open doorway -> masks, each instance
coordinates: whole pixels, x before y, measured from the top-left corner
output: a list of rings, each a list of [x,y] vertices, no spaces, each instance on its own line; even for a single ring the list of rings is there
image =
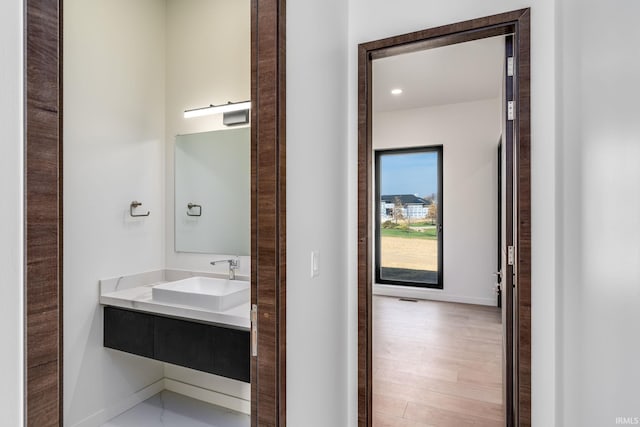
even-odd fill
[[[373,144],[376,166],[376,206],[389,206],[376,220],[376,241],[376,280],[373,287],[373,364],[374,426],[399,424],[407,420],[433,425],[468,425],[477,422],[498,427],[504,422],[502,387],[502,320],[495,296],[498,199],[498,176],[496,151],[502,130],[503,71],[505,67],[505,35],[487,38],[373,60]],[[393,195],[401,190],[412,194]]]
[[[400,36],[360,45],[359,236],[359,425],[430,425],[527,425],[530,416],[529,253],[528,162],[529,133],[528,102],[528,9]],[[384,280],[389,272],[398,273],[385,265],[384,224],[405,242],[427,237],[426,230],[412,225],[430,222],[428,205],[438,205],[432,214],[439,250],[436,286],[416,286],[416,281]],[[385,186],[384,156],[422,150],[439,146],[440,173],[437,192],[404,190],[390,201]],[[397,243],[407,251],[397,258],[416,259],[417,245]],[[401,193],[414,196],[421,206],[408,206]],[[403,268],[399,273],[414,272],[420,268]],[[497,303],[496,292],[501,290],[501,304]],[[425,182],[413,182],[416,189]]]
[[[63,395],[68,394],[63,362],[68,363],[63,347],[63,319],[69,315],[63,309],[63,300],[74,299],[63,293],[63,264],[70,261],[63,253],[63,111],[62,80],[63,62],[62,35],[63,10],[61,2],[26,0],[24,10],[24,99],[25,150],[24,157],[25,181],[24,189],[25,207],[25,265],[25,341],[24,416],[26,425],[49,426],[65,426]],[[281,195],[285,190],[285,76],[284,1],[251,2],[251,99],[255,101],[251,113],[251,304],[260,306],[259,315],[254,310],[253,351],[250,357],[251,409],[251,425],[285,425],[285,349],[286,321],[284,260],[286,237],[284,220],[285,202]],[[144,110],[158,108],[157,103],[147,102],[147,109],[119,111],[130,116],[129,122],[145,124],[140,115]],[[118,410],[135,401],[116,393],[111,394],[119,403],[109,407]],[[121,99],[128,99],[142,87],[147,88],[149,81],[119,88],[132,92]],[[133,371],[115,373],[107,378],[125,383]],[[151,81],[164,74],[162,66],[145,75]],[[99,417],[106,413],[91,406],[77,405]],[[88,353],[103,352],[102,343],[98,338]],[[104,386],[102,381],[94,381],[89,389],[92,393]],[[132,215],[139,202],[133,202],[124,215]],[[91,373],[104,375],[106,364]],[[161,209],[157,209],[150,219],[162,217]],[[95,289],[86,281],[84,288],[91,294]],[[117,166],[108,177],[119,177]],[[93,49],[92,54],[102,55],[102,49]],[[133,59],[147,60],[146,53]],[[130,259],[145,255],[141,250]],[[78,242],[65,240],[64,246]],[[98,23],[110,22],[104,16]],[[121,45],[130,47],[131,39]],[[83,424],[94,422],[85,417]],[[92,215],[104,209],[92,209]],[[111,90],[109,99],[117,98]],[[95,85],[83,90],[96,90]],[[77,183],[86,183],[83,176]],[[128,188],[132,183],[126,183],[121,187]],[[92,228],[100,229],[97,221]],[[106,107],[99,101],[98,108]]]

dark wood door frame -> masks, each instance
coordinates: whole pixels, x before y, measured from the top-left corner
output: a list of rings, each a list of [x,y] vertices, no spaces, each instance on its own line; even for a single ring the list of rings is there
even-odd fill
[[[358,76],[358,236],[358,426],[370,427],[372,423],[372,251],[373,244],[372,209],[372,60],[384,57],[500,35],[513,34],[515,43],[515,113],[514,128],[515,133],[513,167],[515,190],[515,233],[513,237],[516,255],[517,287],[515,291],[513,334],[516,366],[514,402],[515,423],[507,421],[508,425],[531,426],[531,223],[530,200],[530,9],[523,9],[505,13],[420,31],[366,43],[359,45],[358,59],[359,63]]]
[[[251,299],[258,307],[258,357],[251,357],[251,385],[252,389],[251,412],[252,426],[286,426],[286,192],[286,146],[285,37],[285,0],[252,0],[252,104],[252,176]]]
[[[26,0],[24,12],[25,44],[24,56],[25,136],[25,185],[24,189],[25,217],[25,425],[35,427],[62,426],[63,362],[62,228],[63,224],[62,195],[63,162],[62,153],[62,0]],[[258,328],[258,357],[252,357],[251,377],[252,387],[252,425],[285,426],[286,276],[285,191],[285,0],[252,0],[252,118],[252,303],[259,303]]]

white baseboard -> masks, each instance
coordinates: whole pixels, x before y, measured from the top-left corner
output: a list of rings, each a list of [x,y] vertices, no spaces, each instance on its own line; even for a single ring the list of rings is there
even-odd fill
[[[250,401],[251,397],[251,384],[220,376],[199,371],[180,366],[164,363],[164,378],[176,381],[238,398],[242,400]]]
[[[165,389],[170,391],[226,408],[249,415],[251,408],[251,402],[240,398],[200,387],[167,378],[165,378],[164,381]]]
[[[376,295],[403,298],[408,298],[430,300],[481,305],[492,306],[497,306],[497,297],[491,298],[472,297],[455,295],[448,294],[438,289],[416,288],[404,286],[385,285],[379,284],[373,284],[373,294]]]
[[[114,404],[95,413],[75,424],[71,427],[99,427],[101,426],[111,419],[123,413],[165,389],[165,381],[164,378],[122,399]]]

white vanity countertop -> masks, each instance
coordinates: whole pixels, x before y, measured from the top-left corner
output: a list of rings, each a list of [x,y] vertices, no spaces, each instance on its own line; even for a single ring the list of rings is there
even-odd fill
[[[140,284],[141,281],[145,282],[147,280],[127,280],[127,277],[123,278],[111,279],[101,281],[100,304],[169,316],[217,324],[243,330],[250,330],[250,301],[225,311],[216,312],[190,306],[160,302],[152,299],[152,287],[169,281],[164,279],[168,275],[164,273],[154,272],[145,274],[149,280],[158,279],[146,284]],[[118,282],[114,289],[110,284],[114,281]],[[127,282],[120,286],[119,281]]]

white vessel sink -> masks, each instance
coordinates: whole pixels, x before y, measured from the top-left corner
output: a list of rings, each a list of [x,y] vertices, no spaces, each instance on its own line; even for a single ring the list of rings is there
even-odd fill
[[[250,302],[250,283],[246,281],[204,277],[192,277],[190,278],[158,285],[152,288],[152,296],[153,300],[164,303],[185,305],[215,311],[225,311],[238,305]]]

